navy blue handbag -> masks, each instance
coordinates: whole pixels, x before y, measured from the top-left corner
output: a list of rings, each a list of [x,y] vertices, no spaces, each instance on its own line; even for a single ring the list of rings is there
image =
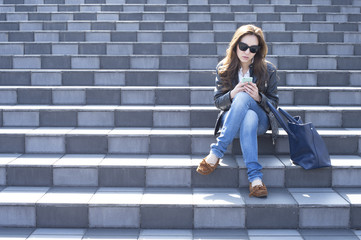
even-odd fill
[[[313,169],[318,168],[327,167],[331,166],[328,150],[323,140],[315,128],[312,123],[303,123],[300,116],[293,117],[283,109],[279,108],[279,113],[277,110],[270,102],[266,102],[273,113],[283,129],[287,132],[289,140],[290,153],[290,157],[294,164],[299,165],[305,169]],[[287,125],[283,118],[280,113],[285,116],[287,120]]]

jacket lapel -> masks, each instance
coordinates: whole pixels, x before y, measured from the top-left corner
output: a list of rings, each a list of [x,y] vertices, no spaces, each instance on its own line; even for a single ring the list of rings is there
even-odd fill
[[[253,77],[253,81],[252,79],[253,83],[255,83],[257,82],[257,78],[258,77],[254,76],[253,71],[253,62],[250,66],[250,76]]]

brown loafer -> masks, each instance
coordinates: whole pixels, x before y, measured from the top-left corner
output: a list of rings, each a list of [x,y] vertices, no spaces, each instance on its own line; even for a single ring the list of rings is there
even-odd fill
[[[254,197],[262,198],[267,197],[268,193],[266,186],[262,183],[262,187],[261,185],[258,185],[254,187],[253,188],[251,183],[250,182],[249,188],[250,192],[249,197],[255,196]]]
[[[208,175],[214,171],[219,164],[219,160],[220,160],[219,158],[214,166],[213,166],[206,162],[205,157],[200,163],[196,171],[201,174],[204,175]]]

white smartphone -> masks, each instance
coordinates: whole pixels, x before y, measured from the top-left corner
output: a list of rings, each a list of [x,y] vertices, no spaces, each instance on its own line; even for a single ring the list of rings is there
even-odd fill
[[[243,77],[241,80],[242,83],[251,82],[253,81],[253,77]]]

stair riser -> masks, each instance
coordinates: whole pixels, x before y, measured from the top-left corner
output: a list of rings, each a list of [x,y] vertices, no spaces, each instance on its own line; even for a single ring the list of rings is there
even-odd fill
[[[0,166],[0,185],[9,186],[26,186],[33,187],[37,186],[48,187],[60,187],[62,186],[75,187],[157,187],[188,188],[192,187],[207,188],[230,188],[247,187],[249,183],[247,176],[247,170],[244,168],[239,168],[221,167],[209,177],[200,175],[195,171],[197,166],[180,167],[124,166],[120,166],[107,167],[101,166],[85,167],[37,166],[29,165],[19,166],[10,164],[6,168]],[[306,171],[298,167],[286,167],[272,168],[264,167],[262,171],[265,184],[269,187],[325,188],[328,187],[361,187],[361,182],[359,176],[361,169],[345,169],[336,167],[313,170]]]
[[[238,207],[223,207],[181,206],[144,205],[130,206],[101,206],[75,205],[63,206],[56,204],[38,204],[27,206],[0,206],[0,226],[5,227],[27,227],[50,228],[111,228],[115,227],[120,228],[165,229],[214,228],[218,229],[227,228],[302,228],[349,228],[350,215],[356,214],[359,209],[346,207],[339,208],[335,207],[300,207],[296,205],[286,206],[281,207],[269,205],[257,207],[252,206]],[[356,225],[360,222],[351,221],[351,225]],[[13,216],[22,216],[24,217],[14,219]],[[337,216],[337,218],[331,218],[328,216]],[[258,220],[261,216],[262,221]]]
[[[85,87],[71,88],[4,88],[0,89],[1,94],[0,99],[0,105],[15,105],[13,104],[27,105],[122,105],[120,106],[134,105],[150,106],[155,105],[184,105],[197,106],[204,105],[208,107],[214,106],[213,97],[214,91],[214,87],[200,89],[194,88],[185,88],[179,89],[171,88],[167,89],[145,88],[134,88],[130,89],[124,88],[114,87],[110,89],[102,88],[89,88]],[[279,87],[278,92],[280,105],[308,105],[349,106],[357,106],[361,105],[361,89],[319,89],[315,88],[303,89],[296,89],[284,87]],[[27,111],[25,107],[23,111]]]
[[[79,18],[77,13],[66,13],[50,14],[42,13],[38,14],[34,13],[0,13],[0,20],[4,20],[0,24],[0,31],[36,31],[43,30],[47,31],[51,30],[60,31],[85,31],[89,30],[112,31],[128,31],[132,30],[137,31],[161,30],[168,31],[178,31],[187,30],[191,31],[200,30],[208,31],[212,30],[217,31],[230,31],[235,29],[242,24],[250,23],[261,27],[266,33],[278,31],[289,31],[338,32],[348,31],[351,32],[357,32],[360,27],[358,23],[361,19],[359,14],[352,14],[326,15],[318,14],[314,15],[290,14],[268,14],[263,13],[259,16],[251,13],[221,14],[212,14],[212,21],[205,18],[194,20],[194,16],[187,18],[186,13],[182,14],[171,14],[166,17],[155,14],[148,14],[146,19],[136,16],[128,22],[124,22],[121,14],[120,16],[116,13],[101,13],[94,17],[94,15],[84,16],[83,20]],[[200,13],[195,16],[200,16],[205,14]],[[172,15],[181,20],[174,19]],[[96,22],[97,18],[99,22]]]
[[[151,43],[172,42],[177,43],[181,42],[200,43],[224,43],[229,41],[233,36],[235,30],[229,31],[186,31],[183,29],[176,31],[145,31],[141,30],[136,32],[134,31],[102,31],[92,32],[92,30],[85,31],[36,31],[32,30],[28,31],[10,31],[0,32],[0,40],[3,42],[51,42],[55,43],[60,42],[140,42]],[[305,43],[360,43],[360,34],[356,28],[353,32],[337,32],[331,31],[327,32],[293,31],[285,31],[280,32],[278,28],[277,31],[268,31],[265,35],[268,42]]]
[[[114,154],[192,154],[208,154],[210,144],[215,142],[215,138],[210,135],[173,135],[169,136],[155,135],[149,136],[145,130],[144,135],[134,135],[122,134],[108,135],[105,133],[95,135],[89,134],[65,134],[61,133],[55,135],[7,134],[0,134],[0,140],[1,144],[0,153],[57,153],[80,154],[105,154],[109,153]],[[361,153],[360,148],[361,141],[359,136],[351,136],[343,135],[339,136],[325,135],[323,138],[331,154],[357,155]],[[274,149],[272,145],[270,135],[264,135],[259,137],[259,145],[263,147],[259,149],[259,154],[288,154],[289,152],[287,136],[280,136]],[[233,148],[229,146],[229,152],[236,154],[240,154],[239,140],[235,139],[233,143]]]
[[[210,70],[201,70],[183,71],[175,70],[170,72],[158,70],[151,71],[145,70],[101,70],[97,71],[91,70],[80,70],[76,71],[66,70],[34,70],[30,71],[26,70],[0,70],[0,85],[10,86],[104,86],[182,86],[210,86],[214,87],[215,72],[215,66]],[[359,79],[361,78],[361,73],[358,71],[314,71],[307,70],[303,71],[295,71],[277,70],[280,77],[279,86],[361,86]]]
[[[169,109],[161,110],[154,110],[150,108],[141,110],[88,110],[84,109],[76,110],[25,110],[3,110],[0,116],[0,126],[7,127],[94,127],[111,128],[118,127],[122,128],[127,127],[160,128],[213,128],[219,111],[215,108],[208,110],[173,110]],[[358,117],[359,110],[341,110],[330,110],[326,111],[318,110],[292,110],[287,112],[295,116],[301,116],[304,122],[312,122],[315,127],[348,128],[360,128],[361,124]],[[286,106],[285,110],[289,110]]]
[[[30,68],[37,69],[120,69],[124,68],[137,69],[160,69],[197,70],[203,69],[208,70],[212,70],[223,57],[217,56],[138,56],[46,56],[5,56],[1,57],[2,62],[0,68],[13,69],[26,69]],[[334,57],[316,56],[271,56],[267,58],[281,70],[345,70],[357,70],[361,69],[361,57],[346,57],[338,56]]]
[[[110,56],[121,55],[160,55],[164,56],[173,55],[183,56],[204,55],[225,55],[228,43],[181,43],[177,44],[163,43],[75,43],[1,43],[0,50],[4,56],[21,55],[34,55],[38,54],[51,55],[62,55],[66,54],[75,55],[106,55]],[[270,43],[268,46],[268,55],[276,55],[280,56],[287,55],[335,55],[344,56],[361,55],[361,44],[317,44],[312,43],[292,44],[274,44]]]

